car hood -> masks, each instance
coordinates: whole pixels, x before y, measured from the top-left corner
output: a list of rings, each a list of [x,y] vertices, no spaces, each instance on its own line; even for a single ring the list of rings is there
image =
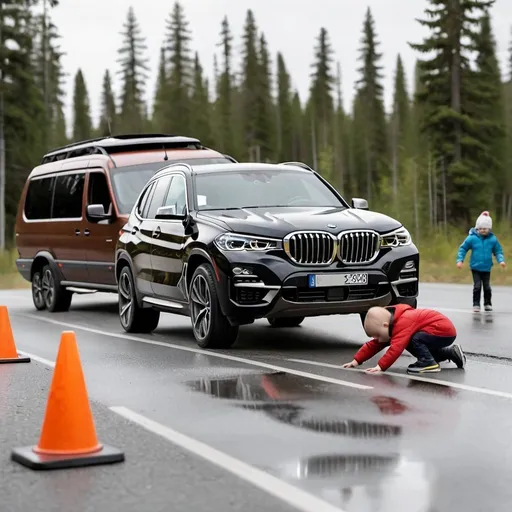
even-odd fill
[[[315,208],[307,207],[268,207],[264,208],[238,209],[234,210],[219,210],[198,212],[198,219],[204,218],[213,221],[234,232],[264,236],[282,238],[292,231],[301,230],[318,230],[331,232],[335,234],[343,230],[360,229],[373,229],[380,233],[388,232],[401,227],[401,223],[394,219],[383,214],[359,209],[323,207]],[[337,227],[331,227],[327,225],[334,225]]]

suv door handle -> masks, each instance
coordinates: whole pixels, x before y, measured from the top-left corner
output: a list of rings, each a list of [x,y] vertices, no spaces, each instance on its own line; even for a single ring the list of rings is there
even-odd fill
[[[87,229],[84,230],[84,235],[87,236],[90,234],[90,231]]]
[[[75,229],[75,235],[78,236],[80,235],[80,229]]]
[[[161,230],[160,227],[158,227],[154,230],[156,231],[153,231],[152,236],[154,238],[159,238],[160,234],[161,234]]]
[[[140,231],[138,227],[136,226],[134,226],[131,231],[131,234],[135,234],[139,232]]]

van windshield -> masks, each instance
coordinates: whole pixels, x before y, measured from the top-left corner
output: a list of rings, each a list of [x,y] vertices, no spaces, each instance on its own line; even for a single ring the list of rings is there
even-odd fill
[[[157,171],[175,162],[169,161],[167,162],[155,162],[122,167],[111,169],[111,181],[116,202],[120,213],[125,215],[130,213],[140,193],[146,184]],[[230,163],[232,161],[223,157],[216,157],[214,158],[200,158],[179,160],[179,163],[185,163],[191,165],[206,165],[226,163]]]

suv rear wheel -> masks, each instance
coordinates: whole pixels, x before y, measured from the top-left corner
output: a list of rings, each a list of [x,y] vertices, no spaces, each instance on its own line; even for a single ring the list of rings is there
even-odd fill
[[[239,326],[232,326],[224,315],[222,314],[219,303],[212,268],[209,264],[202,264],[195,271],[192,278],[189,291],[190,311],[190,315],[194,334],[197,344],[203,348],[230,348],[235,342],[238,335]]]
[[[133,277],[130,268],[126,266],[122,268],[118,281],[118,302],[120,323],[125,331],[131,333],[149,333],[156,329],[158,325],[160,317],[160,312],[150,308],[142,308],[138,305],[135,290]]]
[[[42,270],[41,286],[44,305],[49,312],[61,312],[69,310],[72,298],[72,292],[69,291],[62,287],[52,268],[48,265],[45,265]],[[34,292],[34,285],[33,287],[33,294]]]
[[[305,317],[291,317],[289,318],[268,318],[268,321],[271,326],[275,328],[290,328],[299,326],[303,322]]]

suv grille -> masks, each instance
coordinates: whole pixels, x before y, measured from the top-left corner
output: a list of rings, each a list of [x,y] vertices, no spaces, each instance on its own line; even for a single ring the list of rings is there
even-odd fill
[[[327,264],[332,263],[335,257],[337,245],[336,239],[331,234],[323,232],[304,232],[288,235],[284,240],[284,249],[288,256],[295,262],[300,264],[315,265]]]
[[[377,255],[380,248],[380,237],[376,232],[370,231],[355,231],[340,234],[339,239],[339,251],[338,255],[340,260],[346,264],[356,264],[367,263],[373,260]]]

